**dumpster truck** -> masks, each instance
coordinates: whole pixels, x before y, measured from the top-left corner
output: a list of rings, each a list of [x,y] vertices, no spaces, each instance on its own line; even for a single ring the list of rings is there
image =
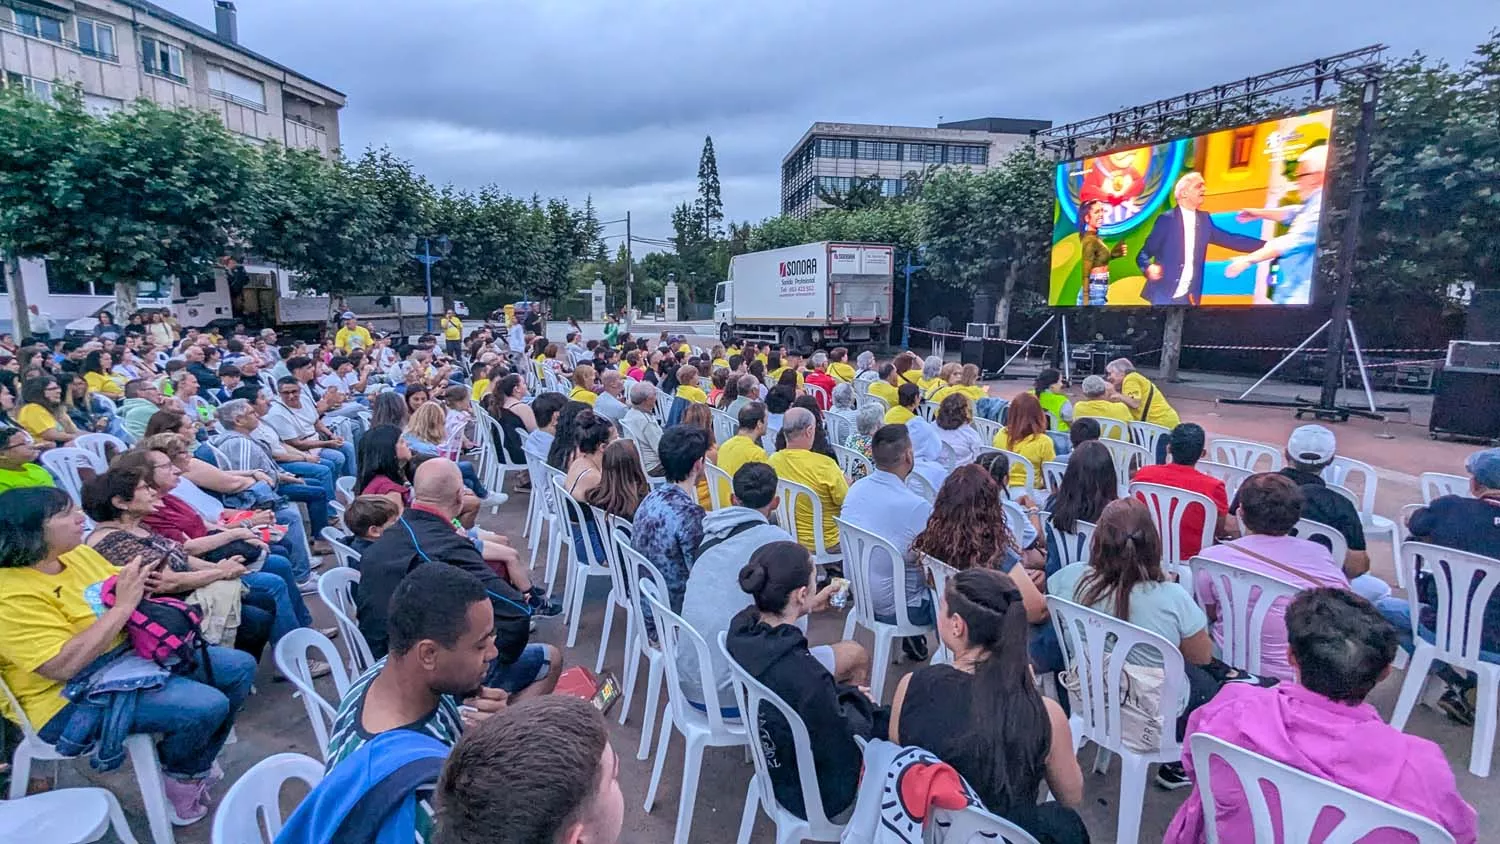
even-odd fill
[[[714,316],[721,342],[764,341],[795,349],[886,343],[892,315],[894,250],[892,246],[856,243],[819,242],[734,256],[731,260],[728,279],[716,287]]]

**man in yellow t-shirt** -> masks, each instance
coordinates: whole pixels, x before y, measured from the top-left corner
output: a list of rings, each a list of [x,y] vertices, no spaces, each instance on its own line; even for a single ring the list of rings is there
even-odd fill
[[[740,408],[737,421],[738,427],[736,434],[719,446],[715,465],[732,479],[737,471],[748,463],[768,463],[768,457],[760,442],[766,431],[767,412],[763,402],[753,401]],[[732,487],[720,480],[721,501],[729,501],[732,494]]]
[[[781,429],[786,439],[786,448],[773,453],[768,460],[780,479],[797,483],[810,488],[821,501],[823,546],[826,551],[836,550],[840,540],[835,518],[841,514],[843,502],[848,491],[848,481],[833,459],[810,450],[815,436],[816,422],[811,412],[804,408],[794,407],[785,412]],[[804,499],[796,502],[795,509],[796,537],[799,542],[812,552],[817,551],[811,504]]]
[[[335,345],[338,350],[347,353],[355,349],[370,350],[373,346],[373,340],[368,329],[359,325],[353,312],[347,310],[340,315],[343,325],[335,335]]]
[[[444,333],[445,349],[449,356],[457,360],[461,359],[462,349],[463,324],[453,308],[447,308],[441,322],[441,327]]]
[[[1134,419],[1130,410],[1123,402],[1109,400],[1110,385],[1102,376],[1091,375],[1084,379],[1081,388],[1084,399],[1073,404],[1073,420],[1083,417],[1094,417],[1120,420],[1127,428]],[[1130,440],[1128,433],[1121,437],[1121,431],[1110,428],[1102,432],[1105,436],[1115,439]]]
[[[1130,409],[1131,418],[1174,429],[1181,421],[1178,414],[1152,382],[1136,370],[1129,359],[1121,358],[1109,363],[1106,368],[1106,377],[1113,389],[1107,397],[1111,401],[1121,403]]]

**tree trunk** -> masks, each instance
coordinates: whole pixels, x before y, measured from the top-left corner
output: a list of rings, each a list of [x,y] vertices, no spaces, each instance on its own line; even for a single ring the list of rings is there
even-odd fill
[[[128,322],[130,314],[137,310],[138,294],[138,282],[118,279],[114,283],[115,295],[115,304],[112,316],[117,325],[123,325]]]
[[[1007,269],[1000,296],[996,303],[994,323],[997,327],[1000,338],[1005,339],[1009,337],[1008,328],[1011,301],[1018,276],[1018,267],[1015,262],[1011,262]]]
[[[1160,373],[1158,377],[1168,382],[1178,381],[1177,376],[1182,344],[1183,327],[1186,312],[1186,308],[1173,308],[1168,310],[1163,329]]]
[[[4,282],[11,299],[13,326],[13,338],[17,343],[21,343],[32,334],[28,304],[20,270],[19,259],[7,254],[4,259]]]

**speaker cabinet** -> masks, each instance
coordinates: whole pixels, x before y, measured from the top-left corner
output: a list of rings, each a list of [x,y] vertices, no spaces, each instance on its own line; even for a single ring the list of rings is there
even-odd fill
[[[1446,435],[1488,440],[1500,439],[1500,373],[1456,371],[1446,369],[1438,373],[1429,429],[1432,435]]]

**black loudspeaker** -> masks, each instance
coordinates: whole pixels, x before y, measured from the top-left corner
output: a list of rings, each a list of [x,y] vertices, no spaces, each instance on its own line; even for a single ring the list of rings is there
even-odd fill
[[[1500,289],[1474,290],[1471,302],[1466,312],[1466,322],[1465,339],[1477,341],[1500,341]]]
[[[977,365],[984,375],[998,373],[1002,370],[1006,357],[1006,345],[998,342],[987,342],[971,339],[964,339],[961,348],[961,363]]]
[[[1500,439],[1500,373],[1491,373],[1445,370],[1438,373],[1429,428],[1431,433],[1489,440]]]

